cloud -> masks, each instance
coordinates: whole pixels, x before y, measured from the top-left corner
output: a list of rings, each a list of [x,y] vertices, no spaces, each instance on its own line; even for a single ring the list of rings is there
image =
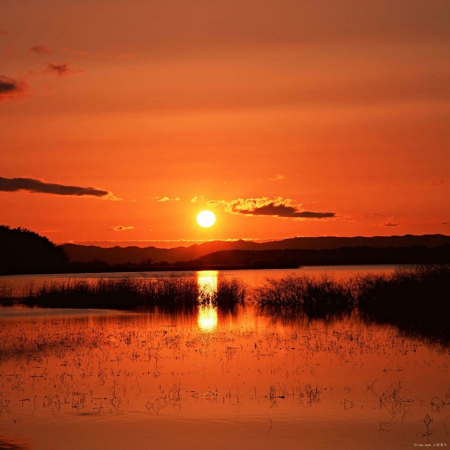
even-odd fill
[[[11,179],[0,177],[0,191],[8,192],[25,191],[33,193],[42,193],[59,195],[80,196],[89,196],[102,197],[111,200],[118,200],[111,192],[91,187],[83,188],[85,187],[70,186],[44,182],[39,180],[27,178],[13,178]]]
[[[276,174],[275,177],[267,179],[270,181],[278,181],[282,180],[286,178],[286,176],[281,174]]]
[[[19,80],[12,78],[0,75],[0,101],[7,99],[14,98],[21,94],[26,90],[27,86],[23,80]]]
[[[304,219],[314,219],[333,218],[337,214],[333,212],[317,212],[302,210],[300,205],[292,204],[292,200],[279,197],[275,199],[270,199],[266,197],[262,197],[260,198],[238,199],[227,202],[225,201],[212,201],[207,203],[213,204],[217,203],[225,205],[225,211],[234,214],[242,214],[264,216],[268,216]]]
[[[0,36],[4,36],[8,35],[8,33],[4,31],[0,30]]]
[[[168,197],[166,196],[161,198],[157,197],[156,196],[157,202],[162,202],[174,201],[178,201],[182,200],[178,197],[171,199]]]
[[[134,226],[115,226],[117,227],[113,227],[112,230],[117,231],[122,231],[133,230],[134,228]]]
[[[36,45],[32,47],[29,50],[30,53],[39,54],[52,54],[52,50],[42,45]]]
[[[65,76],[71,74],[78,74],[83,72],[83,70],[73,69],[70,68],[68,63],[57,64],[47,63],[47,68],[44,73],[55,73],[59,77]]]
[[[383,226],[390,227],[395,227],[400,226],[400,224],[396,222],[387,222],[383,223]]]
[[[189,202],[196,203],[198,201],[199,201],[204,199],[204,196],[195,196],[189,200],[191,201]]]

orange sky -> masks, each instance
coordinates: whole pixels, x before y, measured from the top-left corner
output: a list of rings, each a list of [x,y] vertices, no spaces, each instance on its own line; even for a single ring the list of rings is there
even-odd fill
[[[199,241],[213,239],[279,239],[296,236],[337,235],[343,236],[441,233],[450,235],[450,2],[446,0],[392,0],[388,1],[332,0],[228,0],[220,3],[204,0],[70,0],[60,1],[2,0],[0,10],[0,224],[30,228],[56,242]],[[216,226],[202,230],[195,222],[197,212],[208,207],[217,214]]]

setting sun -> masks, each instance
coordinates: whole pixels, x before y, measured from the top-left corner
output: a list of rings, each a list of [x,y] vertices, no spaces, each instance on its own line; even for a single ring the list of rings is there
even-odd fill
[[[215,224],[216,218],[214,213],[208,210],[202,210],[197,216],[197,223],[201,226],[205,228],[206,228],[210,227]]]

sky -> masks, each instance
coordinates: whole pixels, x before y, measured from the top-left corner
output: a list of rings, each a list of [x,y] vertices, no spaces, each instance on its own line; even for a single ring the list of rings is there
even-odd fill
[[[171,246],[218,239],[276,240],[300,236],[367,236],[450,233],[450,2],[446,0],[222,0],[95,0],[0,0],[0,224],[30,229],[56,242]],[[215,212],[218,221],[210,228],[199,227],[194,218],[203,208]]]

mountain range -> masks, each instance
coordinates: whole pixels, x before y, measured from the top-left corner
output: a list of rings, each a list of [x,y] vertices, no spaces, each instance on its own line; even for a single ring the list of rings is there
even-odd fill
[[[354,237],[299,237],[263,243],[257,243],[250,241],[239,240],[235,241],[215,241],[183,247],[172,248],[168,249],[153,247],[140,248],[135,246],[106,248],[97,246],[89,246],[73,244],[63,244],[59,247],[65,250],[70,262],[76,262],[91,263],[97,261],[102,261],[112,265],[132,263],[137,264],[159,263],[164,262],[172,264],[178,262],[186,262],[195,260],[215,252],[242,250],[252,251],[281,250],[334,250],[342,248],[359,247],[375,248],[379,249],[420,247],[435,248],[450,244],[450,236],[437,234],[435,235],[423,235],[419,236],[413,235],[396,236]]]

